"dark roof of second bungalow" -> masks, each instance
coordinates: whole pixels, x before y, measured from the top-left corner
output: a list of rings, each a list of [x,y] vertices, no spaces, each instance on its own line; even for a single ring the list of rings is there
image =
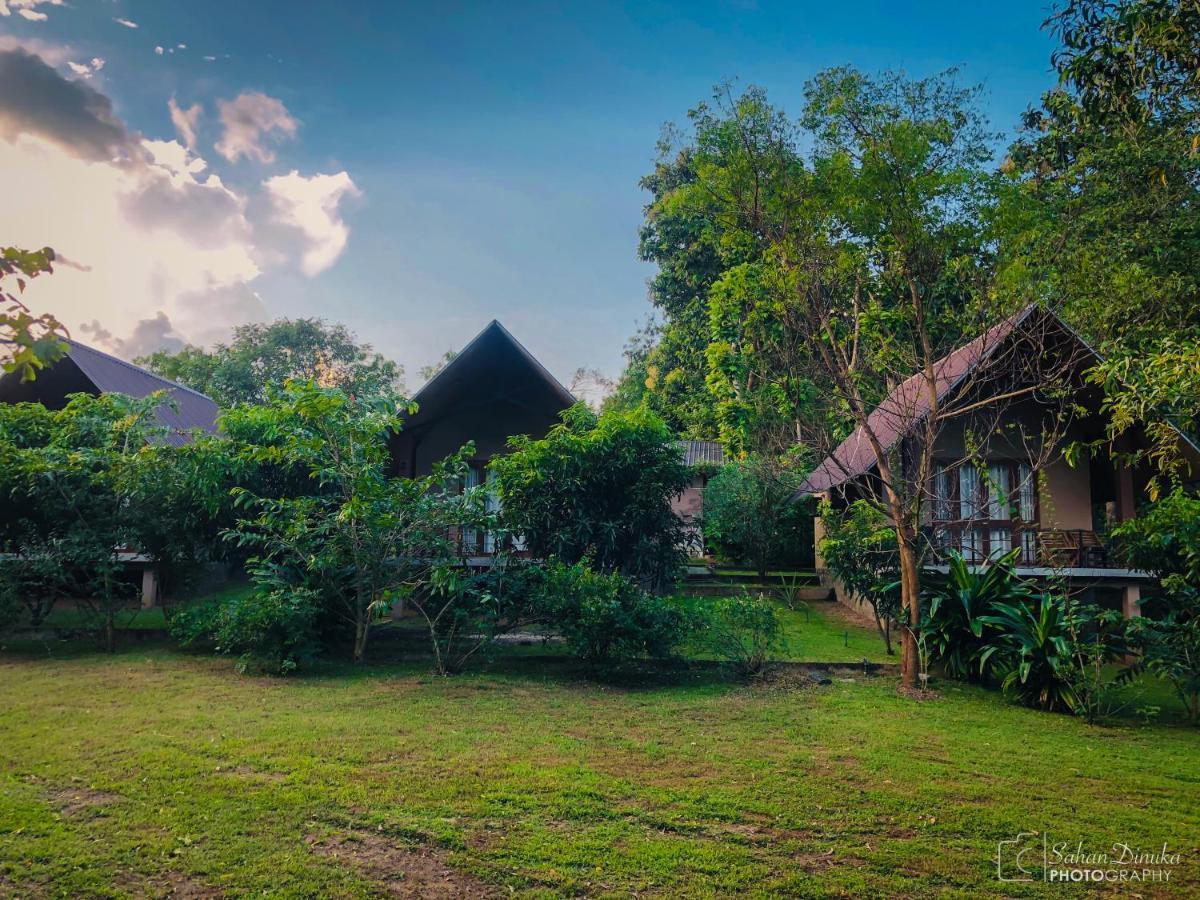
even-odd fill
[[[216,432],[218,407],[214,401],[205,395],[155,374],[143,368],[68,338],[68,356],[101,393],[120,393],[135,397],[144,397],[157,391],[166,391],[176,409],[169,404],[162,404],[156,411],[157,420],[170,431],[165,440],[174,445],[181,445],[190,441],[190,433],[195,430]]]

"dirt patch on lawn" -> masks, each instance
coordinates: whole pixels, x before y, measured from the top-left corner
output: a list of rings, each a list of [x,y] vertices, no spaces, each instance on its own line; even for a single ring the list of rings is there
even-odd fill
[[[111,805],[121,800],[121,796],[113,793],[94,789],[82,786],[69,787],[51,791],[48,795],[49,802],[65,815],[74,816]]]
[[[457,870],[446,863],[442,854],[428,847],[410,844],[392,836],[366,831],[353,831],[329,836],[309,835],[305,839],[311,851],[319,855],[353,867],[366,877],[377,883],[392,897],[407,898],[489,898],[502,896],[502,892],[473,875]]]
[[[131,896],[139,898],[172,898],[172,900],[218,900],[226,894],[200,879],[177,872],[171,871],[141,880],[124,882],[120,886],[122,890],[128,891]]]

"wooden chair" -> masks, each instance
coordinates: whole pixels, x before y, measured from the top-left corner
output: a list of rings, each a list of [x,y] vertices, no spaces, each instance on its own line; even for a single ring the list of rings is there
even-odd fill
[[[1111,559],[1109,549],[1095,531],[1082,531],[1078,533],[1079,539],[1078,545],[1079,547],[1080,565],[1103,568],[1108,566]]]
[[[1071,532],[1059,529],[1042,530],[1038,534],[1038,540],[1042,562],[1046,565],[1054,567],[1072,567],[1078,565],[1079,553],[1079,548]]]

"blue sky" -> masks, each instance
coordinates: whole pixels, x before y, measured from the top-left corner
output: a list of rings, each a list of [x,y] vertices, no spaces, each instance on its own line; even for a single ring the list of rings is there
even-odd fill
[[[407,368],[415,387],[417,368],[465,341],[495,316],[564,380],[579,365],[617,374],[623,341],[650,311],[644,284],[652,269],[637,260],[636,241],[645,196],[636,183],[652,166],[661,125],[679,120],[723,78],[766,87],[774,101],[797,115],[803,83],[823,67],[848,63],[870,71],[896,67],[921,75],[960,65],[964,81],[985,84],[984,104],[996,130],[1010,133],[1021,111],[1051,84],[1045,4],[885,3],[357,3],[181,2],[9,0],[10,16],[0,18],[0,33],[43,51],[57,67],[98,57],[106,62],[86,83],[112,100],[115,116],[145,138],[177,139],[166,104],[203,105],[193,152],[253,209],[265,178],[294,170],[302,177],[345,172],[357,190],[338,194],[335,218],[349,235],[333,262],[307,275],[282,251],[256,249],[259,273],[248,281],[268,316],[318,315],[343,322]],[[271,164],[244,156],[229,162],[212,149],[222,132],[214,103],[250,91],[276,98],[298,124],[293,135],[268,135]],[[96,303],[97,319],[119,339],[150,307],[122,309],[119,295]],[[172,322],[204,300],[188,292],[172,299]],[[44,21],[20,15],[22,4]],[[175,336],[197,338],[178,326]]]

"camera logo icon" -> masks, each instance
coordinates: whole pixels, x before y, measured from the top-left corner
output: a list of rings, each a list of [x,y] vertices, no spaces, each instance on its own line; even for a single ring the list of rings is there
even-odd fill
[[[1037,831],[1022,831],[1013,838],[999,841],[996,860],[998,880],[1004,882],[1031,882],[1037,880],[1034,867],[1040,864],[1045,869],[1045,846],[1044,837]]]

